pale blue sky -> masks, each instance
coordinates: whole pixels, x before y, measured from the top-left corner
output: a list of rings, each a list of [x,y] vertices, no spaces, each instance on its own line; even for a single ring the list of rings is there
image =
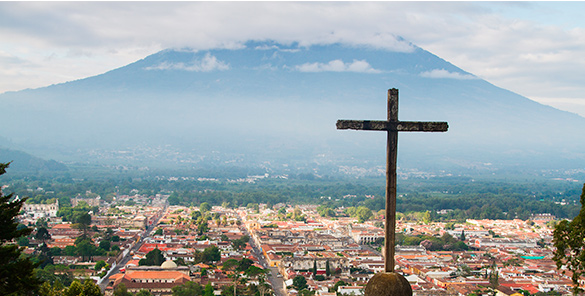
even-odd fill
[[[250,39],[271,39],[281,42],[297,41],[303,44],[339,42],[374,45],[391,48],[394,35],[402,37],[467,71],[500,86],[540,102],[585,116],[585,19],[585,2],[462,2],[455,2],[148,2],[0,2],[0,92],[40,87],[96,75],[135,61],[165,48],[176,47],[210,48],[215,47],[234,47]]]

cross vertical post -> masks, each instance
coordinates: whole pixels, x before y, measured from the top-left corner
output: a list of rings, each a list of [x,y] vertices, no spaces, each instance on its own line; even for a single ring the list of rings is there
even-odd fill
[[[448,129],[448,122],[422,122],[398,121],[398,89],[393,88],[388,90],[388,100],[387,121],[357,120],[338,120],[336,124],[337,129],[369,130],[370,131],[387,131],[387,137],[386,192],[386,204],[385,215],[386,219],[385,228],[385,245],[384,249],[385,269],[387,273],[394,272],[395,260],[395,238],[396,216],[397,166],[398,132],[404,131],[413,132],[446,132]]]
[[[386,181],[386,204],[385,215],[386,219],[385,224],[384,267],[386,272],[393,272],[395,264],[394,262],[395,248],[394,244],[395,240],[396,216],[397,168],[398,131],[387,131],[387,138]],[[388,122],[398,122],[398,89],[390,89],[388,92],[388,114],[387,116]]]

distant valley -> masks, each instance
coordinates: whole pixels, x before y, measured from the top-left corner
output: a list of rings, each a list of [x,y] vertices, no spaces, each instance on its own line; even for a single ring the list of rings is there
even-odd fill
[[[581,136],[585,126],[585,118],[540,104],[491,84],[414,45],[407,52],[395,52],[379,49],[336,44],[305,47],[267,42],[247,42],[245,49],[219,49],[195,52],[187,50],[165,50],[126,66],[97,76],[42,88],[0,94],[0,108],[6,110],[0,130],[0,147],[23,151],[42,158],[67,163],[89,163],[143,167],[191,169],[233,166],[262,168],[277,173],[342,174],[351,168],[378,175],[385,159],[385,136],[378,132],[339,131],[335,129],[336,119],[386,119],[386,89],[398,88],[400,92],[399,119],[417,121],[448,121],[450,127],[447,133],[400,134],[399,139],[399,166],[401,170],[442,171],[461,173],[537,172],[545,170],[576,170],[585,168],[585,138]]]

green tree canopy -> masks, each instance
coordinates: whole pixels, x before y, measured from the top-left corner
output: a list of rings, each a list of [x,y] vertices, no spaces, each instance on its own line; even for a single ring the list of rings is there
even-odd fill
[[[203,254],[203,259],[206,263],[210,263],[218,261],[221,259],[221,253],[217,246],[214,245],[204,249],[202,256]]]
[[[137,293],[136,292],[135,296],[152,296],[151,292],[148,290],[142,289]]]
[[[211,210],[211,207],[209,203],[205,202],[204,202],[200,204],[200,211],[203,213],[205,213]]]
[[[47,229],[44,227],[39,227],[36,232],[35,237],[36,239],[41,241],[44,242],[51,239],[51,236]]]
[[[300,291],[307,288],[308,287],[307,282],[304,276],[298,275],[297,276],[293,278],[293,282],[292,286],[298,291]]]
[[[129,292],[128,291],[126,285],[123,283],[121,283],[114,289],[113,296],[133,296],[133,294]]]
[[[22,255],[22,249],[17,245],[11,243],[12,240],[30,234],[31,229],[27,228],[19,228],[16,218],[23,204],[26,199],[10,201],[14,194],[4,195],[0,190],[0,230],[0,295],[26,295],[31,294],[40,286],[41,282],[34,276],[34,268],[39,264],[34,264],[29,257]],[[0,163],[0,175],[5,173],[9,163]]]
[[[570,222],[566,220],[561,221],[556,227],[553,233],[553,244],[556,249],[554,253],[553,259],[560,270],[563,265],[572,272],[573,294],[576,295],[583,291],[579,286],[579,280],[585,273],[585,187],[585,183],[580,197],[581,207],[579,214]],[[565,270],[561,271],[564,275]]]
[[[176,286],[172,288],[173,294],[171,295],[176,296],[198,296],[203,294],[203,288],[198,284],[191,281],[189,281],[181,285],[177,286]]]
[[[153,265],[159,266],[164,262],[166,261],[164,256],[161,251],[157,248],[153,249],[153,250],[146,254],[145,258],[139,260],[139,265],[141,266],[145,265],[150,266],[155,266]]]
[[[214,294],[214,290],[210,283],[208,283],[205,287],[203,292],[203,296],[213,296]]]

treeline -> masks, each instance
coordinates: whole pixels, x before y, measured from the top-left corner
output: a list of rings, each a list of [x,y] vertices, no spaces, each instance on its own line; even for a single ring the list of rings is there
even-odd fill
[[[516,218],[527,220],[532,214],[545,213],[549,213],[561,218],[572,218],[578,214],[580,207],[576,205],[565,205],[557,204],[551,200],[543,200],[530,196],[515,194],[511,195],[505,194],[447,194],[435,196],[431,194],[412,193],[397,199],[397,211],[404,213],[412,212],[431,211],[433,214],[433,220],[441,219],[446,220],[485,219],[512,219]],[[445,214],[439,215],[434,212],[442,210],[449,210]]]
[[[344,181],[314,178],[297,178],[293,180],[268,178],[258,180],[254,183],[236,183],[225,180],[209,181],[199,181],[192,179],[144,176],[137,178],[126,176],[119,176],[108,179],[76,180],[63,176],[56,178],[46,178],[36,176],[11,181],[7,190],[21,196],[29,196],[32,203],[50,203],[59,198],[60,207],[68,207],[70,198],[80,195],[84,197],[94,197],[98,195],[106,201],[112,201],[116,195],[131,195],[138,194],[150,196],[157,194],[168,194],[170,205],[198,206],[203,203],[214,205],[245,206],[251,203],[266,203],[271,206],[281,203],[286,204],[319,204],[332,209],[364,206],[375,212],[385,208],[384,189],[384,179],[374,178]],[[550,181],[513,181],[475,180],[463,177],[437,178],[399,180],[397,210],[402,213],[431,211],[434,219],[456,220],[473,219],[506,219],[515,218],[528,219],[532,213],[549,213],[561,218],[570,218],[575,216],[579,209],[578,203],[581,184],[572,182]],[[441,210],[448,210],[447,214],[435,215],[434,213]]]

